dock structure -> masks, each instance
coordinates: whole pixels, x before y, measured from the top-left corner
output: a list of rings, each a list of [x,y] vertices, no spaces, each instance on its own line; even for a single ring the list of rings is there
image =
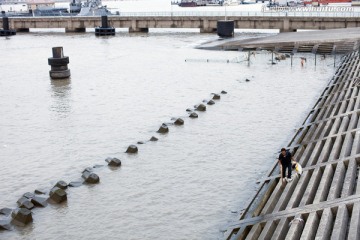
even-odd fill
[[[341,15],[332,14],[328,16],[305,16],[269,15],[229,16],[226,20],[233,21],[235,29],[277,29],[281,32],[294,32],[298,29],[317,30],[344,28],[354,28],[360,26],[360,15],[345,17]],[[148,32],[150,28],[199,28],[201,33],[216,33],[218,21],[223,20],[224,16],[220,15],[216,16],[199,15],[195,15],[190,12],[180,16],[172,15],[172,16],[150,13],[144,13],[125,16],[120,16],[114,15],[108,16],[109,25],[115,28],[128,28],[129,32]],[[51,17],[44,16],[42,17],[10,17],[10,24],[11,28],[19,32],[27,32],[33,28],[61,28],[68,32],[85,32],[87,28],[94,28],[100,26],[102,20],[97,16],[61,16]],[[1,24],[3,19],[0,19]]]
[[[225,234],[225,239],[299,239],[303,240],[318,239],[351,240],[360,239],[360,180],[359,176],[360,154],[360,58],[358,50],[344,56],[335,74],[306,118],[302,125],[297,131],[287,147],[292,153],[296,161],[303,165],[303,173],[300,177],[293,174],[293,181],[284,184],[280,178],[277,160],[264,179],[259,182],[260,186],[255,196],[250,201],[243,210],[238,221],[231,223]]]

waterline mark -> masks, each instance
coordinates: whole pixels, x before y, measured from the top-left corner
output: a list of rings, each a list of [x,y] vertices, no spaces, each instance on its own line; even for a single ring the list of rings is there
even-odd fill
[[[343,12],[354,12],[354,8],[353,7],[345,6],[321,6],[317,7],[311,6],[296,6],[292,7],[288,6],[274,6],[270,7],[262,6],[261,12],[266,12],[334,12],[338,13]]]

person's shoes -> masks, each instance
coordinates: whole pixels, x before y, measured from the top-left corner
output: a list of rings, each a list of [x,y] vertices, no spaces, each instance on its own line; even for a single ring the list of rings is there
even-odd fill
[[[286,178],[287,183],[288,182],[290,182],[294,179],[290,178]]]

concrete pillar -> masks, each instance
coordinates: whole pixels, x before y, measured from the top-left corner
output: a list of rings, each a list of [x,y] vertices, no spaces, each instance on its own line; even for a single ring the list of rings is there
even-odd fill
[[[77,28],[67,27],[69,28],[65,28],[65,32],[68,33],[74,33],[72,32],[77,33],[82,32],[86,32],[86,28]]]
[[[28,28],[16,28],[16,31],[19,32],[30,32],[30,29]]]
[[[280,33],[283,32],[295,32],[298,30],[290,28],[290,23],[289,18],[284,18],[283,23],[282,29],[281,27],[280,29]]]
[[[217,22],[217,32],[218,36],[223,37],[234,37],[234,28],[235,24],[233,20],[220,20],[218,21]]]
[[[142,28],[138,27],[137,21],[136,20],[132,20],[131,23],[131,27],[129,29],[129,33],[134,33],[138,32],[147,33],[149,32],[149,28]]]
[[[200,28],[200,33],[216,33],[217,31],[217,29],[215,28]]]
[[[9,24],[10,26],[9,22],[9,18],[4,16],[3,18],[2,16],[2,21],[3,29],[0,29],[0,36],[5,36],[16,35],[16,31],[15,30],[11,30]]]
[[[5,30],[9,30],[10,29],[9,26],[9,21],[8,17],[4,17],[2,18],[3,28]]]
[[[114,27],[110,27],[108,23],[108,17],[106,14],[105,16],[101,16],[101,23],[102,23],[101,27],[96,27],[95,30],[95,35],[98,36],[110,36],[108,35],[114,36],[115,34],[115,29]]]

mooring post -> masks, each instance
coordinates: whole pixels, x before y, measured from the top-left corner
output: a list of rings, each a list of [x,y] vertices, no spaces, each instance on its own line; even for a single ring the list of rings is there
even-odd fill
[[[3,17],[2,21],[3,19],[3,29],[5,30],[9,30],[9,21],[8,17]]]
[[[272,58],[271,63],[274,64],[273,57],[273,50],[272,52]]]
[[[70,69],[68,69],[69,57],[63,55],[63,47],[53,47],[52,49],[52,53],[53,57],[49,58],[48,59],[48,63],[51,67],[51,69],[49,72],[51,78],[54,79],[62,79],[70,77]]]
[[[250,66],[250,59],[251,53],[252,52],[248,51],[248,57],[247,62],[248,60],[248,66]]]
[[[14,30],[10,30],[9,23],[9,18],[5,16],[3,18],[2,16],[3,29],[0,29],[0,36],[5,36],[16,35],[16,31]]]
[[[108,18],[105,14],[105,16],[101,16],[102,28],[108,28]]]
[[[102,17],[101,15],[101,27],[96,27],[95,30],[95,34],[96,36],[100,36],[115,35],[115,29],[114,27],[110,27],[108,23],[108,17],[107,15],[103,15]]]

